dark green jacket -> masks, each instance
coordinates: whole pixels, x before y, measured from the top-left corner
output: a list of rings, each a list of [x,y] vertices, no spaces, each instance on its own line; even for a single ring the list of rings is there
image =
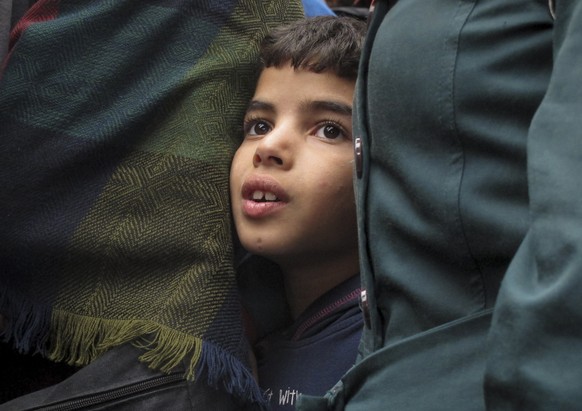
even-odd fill
[[[385,0],[377,2],[364,53],[357,90],[355,129],[357,179],[356,183],[363,284],[367,294],[362,306],[370,321],[363,336],[360,361],[324,399],[304,398],[300,410],[508,410],[568,410],[582,407],[582,189],[582,1],[557,0],[555,8],[545,0],[399,0],[391,9]]]

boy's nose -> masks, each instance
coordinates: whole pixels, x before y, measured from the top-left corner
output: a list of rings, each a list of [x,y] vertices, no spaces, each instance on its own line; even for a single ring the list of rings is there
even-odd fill
[[[258,152],[258,149],[253,158],[253,163],[256,167],[263,163],[267,163],[271,162],[275,165],[281,166],[283,165],[283,161],[284,160],[279,157],[271,155],[264,158],[260,155],[262,154]]]
[[[287,169],[291,167],[292,163],[292,156],[290,140],[291,137],[281,132],[273,132],[263,137],[257,146],[253,159],[253,164],[256,168],[260,165],[267,166],[272,166]]]

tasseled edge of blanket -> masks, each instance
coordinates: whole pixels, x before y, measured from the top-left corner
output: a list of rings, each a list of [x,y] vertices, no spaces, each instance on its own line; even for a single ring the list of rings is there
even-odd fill
[[[130,321],[121,321],[75,315],[55,310],[52,316],[52,327],[49,343],[48,358],[57,362],[66,362],[70,365],[84,366],[109,349],[130,342],[145,352],[138,358],[150,367],[164,373],[170,373],[182,364],[186,364],[184,376],[186,380],[195,381],[198,376],[206,374],[208,385],[219,389],[221,384],[227,392],[242,401],[255,403],[263,407],[265,401],[251,371],[236,357],[218,346],[199,337],[183,333],[161,325],[138,320]]]
[[[152,336],[144,337],[141,342],[134,343],[135,346],[146,351],[139,358],[152,368],[168,373],[182,363],[186,363],[185,379],[192,381],[196,380],[200,375],[206,375],[208,384],[213,387],[218,388],[222,385],[226,392],[243,401],[255,403],[262,409],[266,409],[266,401],[251,371],[235,356],[209,341],[187,335],[171,329],[159,329],[154,332]]]
[[[223,387],[226,392],[245,403],[254,403],[262,409],[266,409],[265,399],[249,368],[239,358],[216,345],[199,337],[186,334],[161,325],[138,320],[130,321],[111,320],[77,315],[56,310],[42,309],[23,302],[17,298],[11,298],[5,292],[0,298],[0,310],[4,315],[4,329],[0,331],[0,338],[12,344],[20,353],[38,353],[56,362],[65,362],[70,365],[81,366],[89,363],[109,349],[125,343],[131,343],[145,352],[138,359],[150,367],[164,373],[169,373],[185,363],[184,379],[194,381],[200,376],[206,376],[208,385],[217,388]],[[49,322],[52,326],[48,336]]]
[[[33,304],[27,301],[14,293],[10,293],[4,288],[0,286],[0,312],[3,316],[0,326],[0,339],[11,344],[19,353],[44,354],[46,351],[47,340],[51,317],[51,312],[50,308]]]

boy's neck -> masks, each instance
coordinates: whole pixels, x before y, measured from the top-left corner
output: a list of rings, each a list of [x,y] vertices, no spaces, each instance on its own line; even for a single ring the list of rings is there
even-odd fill
[[[340,258],[335,257],[332,261],[319,261],[315,263],[313,261],[303,264],[294,263],[288,264],[280,264],[284,278],[286,296],[291,312],[293,318],[296,319],[317,299],[328,291],[355,275],[359,272],[359,263],[356,251],[345,255]]]

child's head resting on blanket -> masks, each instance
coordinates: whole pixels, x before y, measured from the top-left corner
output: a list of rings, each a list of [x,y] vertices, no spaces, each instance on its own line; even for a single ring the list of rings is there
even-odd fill
[[[328,290],[357,274],[359,270],[356,219],[352,175],[353,170],[352,103],[361,47],[365,33],[365,24],[352,18],[319,17],[303,20],[275,29],[261,44],[261,58],[263,65],[254,96],[248,106],[244,121],[244,139],[232,162],[230,181],[233,214],[238,236],[246,250],[275,262],[282,270],[287,300],[293,317],[297,317],[310,304]]]

